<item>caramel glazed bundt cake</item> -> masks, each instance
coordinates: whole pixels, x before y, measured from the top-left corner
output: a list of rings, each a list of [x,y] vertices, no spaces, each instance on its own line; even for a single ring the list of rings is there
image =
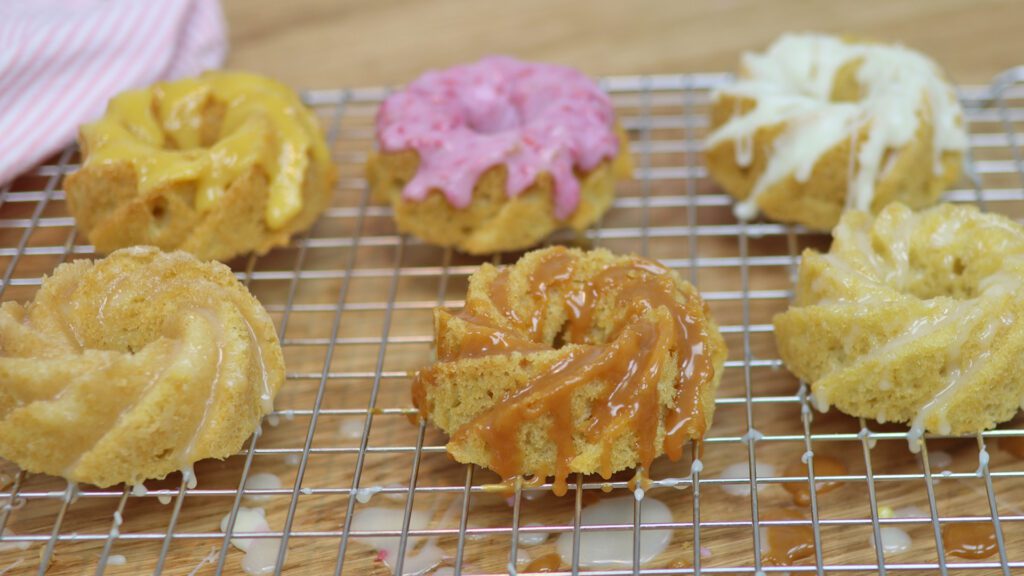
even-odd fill
[[[772,219],[826,231],[835,226],[844,208],[876,212],[894,200],[918,209],[934,204],[946,187],[957,179],[966,138],[960,105],[938,66],[925,56],[901,46],[848,40],[812,34],[784,35],[762,54],[744,54],[739,81],[718,91],[713,97],[710,134],[705,142],[707,167],[712,178],[738,201],[734,212],[741,221],[755,218],[760,210]]]
[[[859,210],[845,213],[836,229],[829,254],[804,251],[793,307],[773,319],[779,351],[788,369],[811,384],[814,401],[822,411],[833,405],[853,416],[910,423],[911,450],[917,451],[922,433],[957,434],[976,433],[1012,418],[1024,399],[1024,299],[1020,298],[1024,270],[1024,228],[1004,216],[982,213],[970,206],[941,205],[916,214],[900,203],[884,208],[876,218]]]
[[[641,465],[646,469],[661,453],[678,460],[687,439],[699,440],[710,425],[714,409],[714,397],[726,356],[724,341],[695,288],[655,262],[636,257],[616,256],[602,249],[591,252],[555,247],[530,252],[513,266],[500,270],[486,263],[471,278],[464,311],[456,314],[442,308],[435,309],[436,363],[418,372],[413,382],[413,401],[424,417],[451,436],[446,450],[458,461],[489,467],[507,480],[519,476],[554,477],[554,493],[565,494],[568,473],[600,473],[606,478],[616,471]]]
[[[598,220],[613,203],[616,179],[630,175],[631,165],[626,136],[617,126],[611,102],[595,83],[577,70],[548,64],[524,62],[505,57],[490,57],[473,64],[427,73],[383,102],[377,117],[377,136],[380,153],[371,157],[366,171],[376,197],[391,204],[397,228],[433,244],[453,247],[475,255],[529,248],[557,229],[583,230]]]
[[[6,302],[0,308],[0,455],[28,471],[50,474],[103,487],[122,482],[134,484],[178,470],[190,471],[193,463],[204,458],[223,458],[236,453],[262,417],[272,410],[273,399],[284,380],[283,356],[270,317],[224,264],[202,262],[185,252],[163,253],[152,247],[120,249],[101,261],[81,260],[59,266],[28,305]]]
[[[111,100],[105,117],[80,129],[79,143],[84,160],[81,169],[65,178],[68,208],[80,228],[101,254],[132,245],[153,245],[165,250],[183,249],[202,259],[224,260],[253,251],[259,254],[287,243],[292,234],[309,228],[329,203],[336,171],[316,120],[292,90],[270,79],[239,72],[209,72],[199,77],[157,84],[147,89],[126,91]]]

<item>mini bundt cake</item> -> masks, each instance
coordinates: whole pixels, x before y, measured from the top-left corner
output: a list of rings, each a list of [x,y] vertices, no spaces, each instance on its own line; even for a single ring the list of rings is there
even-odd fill
[[[119,249],[101,261],[81,260],[59,266],[28,305],[6,302],[0,308],[0,453],[27,471],[46,473],[101,486],[160,478],[175,470],[187,470],[200,458],[223,458],[236,453],[262,417],[272,410],[273,400],[284,379],[283,358],[272,321],[262,307],[222,263],[204,263],[184,252],[164,253],[153,247]]]
[[[909,423],[912,450],[924,431],[946,434],[976,433],[1013,417],[1024,399],[1024,300],[1020,292],[1024,277],[1024,228],[1002,215],[982,213],[970,206],[939,205],[917,214],[901,204],[892,204],[875,216],[859,211],[846,212],[834,232],[834,242],[828,254],[804,251],[793,306],[773,319],[780,356],[793,373],[810,383],[815,403],[822,411],[833,405],[853,416]]]
[[[560,227],[582,230],[597,221],[612,204],[616,180],[632,171],[626,137],[617,127],[611,102],[595,83],[576,70],[555,65],[524,62],[504,57],[491,57],[476,63],[426,74],[384,101],[377,116],[377,135],[380,152],[368,162],[368,177],[376,197],[391,204],[398,229],[436,245],[451,246],[468,253],[481,254],[529,248]]]
[[[239,72],[209,72],[197,78],[157,84],[147,89],[127,91],[113,98],[103,119],[81,127],[79,141],[83,159],[81,169],[65,178],[68,208],[91,243],[102,253],[133,245],[153,245],[165,250],[185,250],[204,260],[224,260],[250,252],[263,253],[287,243],[292,234],[309,228],[330,201],[336,171],[315,118],[291,89],[270,79]]]
[[[734,209],[738,219],[751,220],[763,211],[769,218],[825,231],[835,226],[844,208],[875,213],[894,200],[918,209],[935,203],[945,188],[957,179],[966,138],[961,109],[954,92],[935,63],[924,55],[901,46],[848,40],[829,36],[802,34],[781,36],[764,54],[747,53],[743,56],[739,81],[716,91],[711,110],[711,132],[706,141],[706,161],[711,177],[738,201]]]
[[[424,416],[451,436],[446,449],[460,462],[486,466],[507,479],[520,475],[554,476],[554,493],[564,495],[568,473],[600,473],[606,478],[616,471],[641,465],[647,468],[661,453],[678,460],[686,440],[702,438],[713,417],[715,393],[726,357],[725,343],[695,288],[658,263],[637,257],[616,256],[605,250],[584,251],[555,247],[529,252],[513,266],[500,270],[486,263],[471,276],[465,310],[456,314],[442,308],[435,309],[436,363],[418,372],[413,384],[413,401]]]

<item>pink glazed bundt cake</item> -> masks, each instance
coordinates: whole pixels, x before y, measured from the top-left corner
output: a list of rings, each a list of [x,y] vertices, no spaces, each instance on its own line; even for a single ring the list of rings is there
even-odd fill
[[[491,57],[469,65],[427,73],[384,101],[377,116],[377,136],[380,152],[368,162],[368,177],[376,197],[391,204],[399,231],[415,235],[430,243],[479,254],[528,248],[559,228],[582,230],[598,220],[613,202],[616,179],[631,171],[626,136],[617,126],[611,101],[592,80],[576,70],[556,65],[524,62],[506,57]]]

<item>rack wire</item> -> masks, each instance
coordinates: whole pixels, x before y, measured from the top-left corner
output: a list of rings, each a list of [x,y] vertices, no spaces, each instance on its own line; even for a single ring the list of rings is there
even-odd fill
[[[396,234],[389,209],[371,202],[361,168],[373,144],[373,116],[387,89],[322,90],[304,94],[321,118],[342,175],[332,205],[313,229],[262,258],[239,259],[230,265],[275,319],[288,364],[287,384],[277,400],[277,409],[239,454],[226,460],[198,463],[196,488],[179,475],[148,483],[146,491],[69,485],[60,479],[23,473],[8,463],[0,471],[0,574],[240,574],[242,553],[230,544],[233,538],[269,539],[288,554],[278,556],[274,574],[378,574],[416,572],[428,546],[440,550],[441,563],[426,573],[480,575],[524,571],[530,559],[550,555],[561,540],[572,551],[557,570],[564,574],[756,574],[789,573],[1024,574],[1024,461],[1013,455],[1015,438],[1024,439],[1019,420],[968,439],[928,435],[919,457],[908,453],[905,428],[810,410],[807,387],[783,371],[774,347],[771,316],[787,307],[803,247],[827,248],[828,237],[785,224],[736,222],[729,199],[708,180],[700,155],[711,91],[731,76],[714,73],[603,79],[630,138],[637,168],[601,224],[580,237],[556,236],[551,242],[597,245],[660,259],[700,288],[731,347],[713,425],[704,441],[703,463],[658,461],[649,473],[655,482],[645,495],[669,506],[672,522],[644,522],[644,505],[636,498],[620,522],[584,525],[583,512],[591,503],[632,494],[627,476],[576,478],[565,498],[550,496],[549,487],[518,488],[510,499],[489,489],[494,474],[447,459],[442,434],[415,419],[408,392],[410,372],[430,361],[432,307],[461,307],[467,278],[482,261]],[[77,151],[72,147],[0,191],[0,299],[28,301],[48,273],[61,262],[94,254],[76,233],[59,186],[63,175],[76,169]],[[992,85],[959,89],[971,134],[964,181],[946,194],[946,201],[974,203],[1021,220],[1024,207],[1024,68],[1001,75]],[[767,566],[759,554],[766,527],[795,526],[811,530],[814,553],[792,566]],[[996,554],[972,561],[949,554],[943,543],[943,527],[955,523],[992,523],[997,539]],[[619,565],[585,565],[587,539],[609,531],[631,546]],[[849,471],[839,476],[815,475],[814,457],[796,474],[786,470],[812,451],[841,458]],[[802,519],[772,519],[771,510],[794,507],[784,486],[807,485],[812,499]],[[240,509],[264,507],[272,533],[235,531]],[[901,529],[912,540],[908,550],[887,553],[875,545],[891,529]],[[670,545],[652,559],[641,561],[643,535],[662,534]],[[246,485],[261,471],[282,479],[282,487]],[[815,488],[826,482],[843,483],[828,494]],[[514,261],[513,253],[489,259],[498,264]]]

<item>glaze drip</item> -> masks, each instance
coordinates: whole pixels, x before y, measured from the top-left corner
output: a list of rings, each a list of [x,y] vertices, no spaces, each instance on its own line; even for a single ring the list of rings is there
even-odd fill
[[[813,459],[815,476],[816,480],[814,489],[818,496],[836,489],[842,486],[843,481],[824,481],[818,480],[819,477],[830,476],[842,476],[848,474],[848,467],[842,460],[824,455],[815,455]],[[809,483],[805,482],[786,483],[782,486],[792,495],[794,503],[801,506],[808,506],[811,502],[811,493]],[[806,463],[801,462],[788,467],[785,472],[785,476],[808,476],[809,467]]]

